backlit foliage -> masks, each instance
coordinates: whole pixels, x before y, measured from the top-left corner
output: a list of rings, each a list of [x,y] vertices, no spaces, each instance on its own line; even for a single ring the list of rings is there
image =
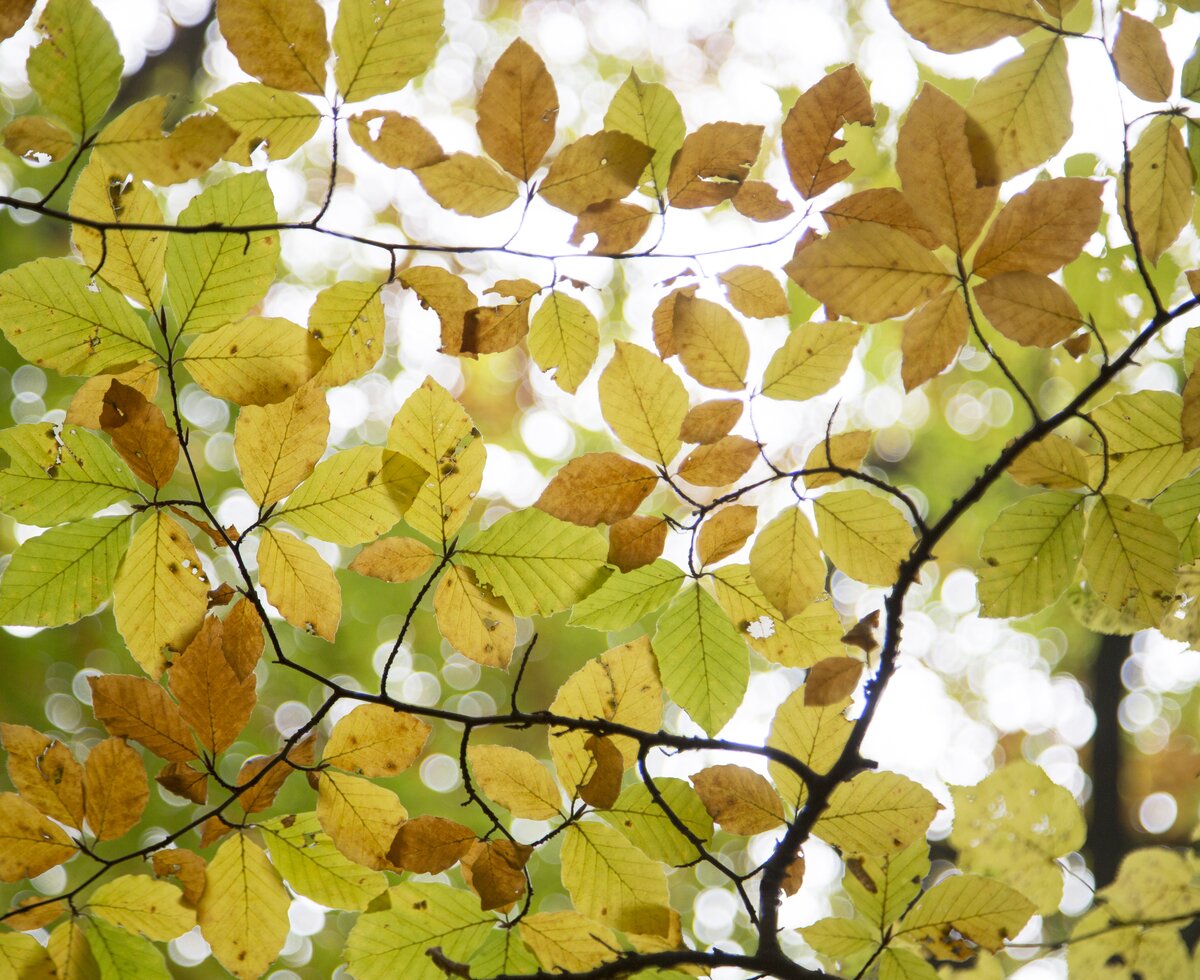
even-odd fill
[[[26,68],[40,108],[7,124],[5,147],[61,169],[48,196],[0,196],[5,207],[71,225],[72,255],[34,258],[0,275],[0,330],[27,363],[82,379],[61,424],[29,423],[0,432],[0,511],[36,531],[14,549],[0,578],[0,623],[55,628],[110,610],[125,645],[122,670],[88,677],[95,737],[67,741],[14,721],[0,727],[11,792],[0,794],[0,880],[15,885],[0,937],[0,977],[167,977],[162,945],[198,927],[218,963],[240,979],[266,974],[286,944],[293,895],[337,911],[351,977],[691,976],[730,966],[754,975],[934,979],[938,962],[978,961],[972,976],[1001,977],[1013,962],[1001,953],[1034,918],[1058,913],[1067,855],[1085,848],[1086,825],[1075,799],[1034,764],[1015,761],[944,799],[860,751],[901,655],[906,599],[940,559],[947,571],[974,546],[960,530],[995,485],[1029,488],[982,533],[974,568],[984,616],[1027,617],[1062,603],[1098,632],[1155,629],[1195,644],[1200,532],[1200,342],[1187,335],[1182,392],[1122,389],[1120,373],[1197,307],[1200,273],[1184,273],[1200,142],[1200,52],[1173,66],[1158,26],[1127,11],[1092,22],[1091,0],[891,0],[892,14],[914,39],[951,54],[1018,36],[1024,49],[962,94],[925,83],[899,123],[892,168],[861,180],[846,141],[887,154],[866,83],[853,65],[838,67],[799,95],[776,128],[730,120],[690,126],[670,90],[629,70],[595,133],[564,132],[555,81],[533,45],[515,39],[478,88],[478,153],[445,150],[433,124],[387,106],[430,68],[443,35],[442,0],[339,0],[331,26],[317,0],[219,0],[219,30],[250,81],[228,86],[164,133],[170,100],[156,94],[113,114],[123,65],[111,27],[88,0],[48,0]],[[528,371],[597,406],[613,438],[564,462],[533,506],[505,511],[480,493],[489,449],[463,399],[431,377],[413,389],[376,442],[332,447],[328,391],[377,370],[385,351],[387,301],[411,293],[449,361],[523,350]],[[950,502],[929,507],[872,460],[875,434],[829,415],[824,432],[762,443],[752,413],[761,399],[797,404],[828,392],[873,344],[897,347],[903,387],[930,385],[968,348],[989,360],[1019,408],[1008,442],[975,473],[942,466]],[[1181,933],[1200,908],[1193,856],[1162,848],[1137,851],[1065,935],[1072,975],[1177,979],[1194,970]],[[408,237],[385,216],[370,233],[339,226],[327,213],[351,144],[459,216],[568,214],[574,230],[556,253]],[[614,269],[656,260],[663,227],[698,208],[733,212],[749,243],[758,222],[795,250],[782,269],[755,264],[754,247],[711,279],[676,255],[640,344],[619,314],[620,277],[604,290],[559,273],[556,261],[588,250]],[[510,704],[484,713],[403,696],[390,680],[413,630],[428,622],[458,653],[504,678]],[[261,313],[268,290],[287,277],[280,248],[334,236],[373,252],[374,275],[327,284],[302,323]],[[257,516],[224,525],[179,394],[189,382],[234,407],[237,474]],[[373,690],[346,679],[370,653],[339,642],[344,584],[357,575],[391,583],[401,612]],[[1137,98],[1115,166],[1078,158],[1064,175],[1041,170],[1070,137],[1072,98],[1098,99],[1114,121]],[[845,865],[840,911],[798,931],[780,929],[781,900],[799,891],[813,840],[835,848]],[[310,686],[315,709],[266,755],[228,754],[280,673]],[[553,617],[600,640],[550,698],[535,694],[528,624]],[[320,207],[299,220],[280,220],[271,168],[316,140],[329,148]],[[730,892],[744,926],[736,946],[698,940],[684,878],[697,866]],[[763,672],[787,689],[763,746],[720,737]],[[413,808],[402,781],[438,744],[457,762],[460,786],[441,807]],[[1125,93],[1071,92],[1068,59],[1102,47]],[[877,588],[881,603],[860,622],[845,621],[829,593],[834,574]],[[1105,262],[1122,272],[1133,306],[1075,288]],[[1048,406],[1027,380],[1073,358],[1069,393]],[[170,827],[143,823],[153,784],[189,804]],[[720,752],[688,781],[659,772],[666,754]],[[467,274],[460,260],[526,258],[527,276]],[[932,876],[928,829],[952,805],[947,855]],[[763,351],[757,321],[785,316],[792,329],[778,349]],[[63,893],[45,896],[24,883],[64,865]],[[0,4],[6,37],[20,28],[33,3]],[[761,865],[748,860],[751,836],[771,835]],[[199,177],[203,186],[185,204],[171,188]],[[779,159],[791,186],[772,186],[763,175]]]

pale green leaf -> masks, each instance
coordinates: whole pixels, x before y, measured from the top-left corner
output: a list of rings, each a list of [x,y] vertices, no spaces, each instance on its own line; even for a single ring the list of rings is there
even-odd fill
[[[825,589],[826,567],[808,517],[797,507],[789,507],[775,518],[760,531],[750,552],[750,570],[755,582],[767,600],[787,618],[798,615]]]
[[[482,946],[470,955],[472,977],[485,978],[501,975],[528,974],[538,971],[538,961],[523,940],[523,930],[498,928],[491,931]],[[522,922],[522,928],[528,920],[527,916]]]
[[[253,82],[245,82],[229,86],[208,97],[207,101],[216,108],[219,115],[238,135],[234,143],[225,153],[225,158],[243,166],[250,166],[252,152],[263,146],[269,160],[280,160],[292,155],[314,135],[321,120],[321,113],[310,101],[301,96]]]
[[[680,106],[672,92],[662,84],[643,82],[633,70],[614,95],[604,117],[604,129],[625,133],[654,150],[654,155],[649,165],[649,177],[654,197],[661,197],[666,187],[672,160],[682,145],[687,131]]]
[[[912,951],[900,948],[894,949],[889,948],[884,950],[880,957],[879,980],[938,980],[939,975],[931,964]]]
[[[385,325],[381,285],[367,282],[341,281],[323,290],[318,295],[309,313],[308,330],[329,353],[329,358],[317,373],[317,383],[329,387],[341,385],[361,376],[374,367],[383,353]]]
[[[1102,601],[1122,614],[1130,615],[1145,625],[1154,626],[1161,620],[1174,593],[1179,546],[1177,539],[1158,516],[1147,508],[1122,497],[1101,495],[1088,515],[1082,559],[1088,585]]]
[[[918,783],[894,772],[866,771],[837,786],[830,795],[828,805],[816,822],[812,833],[846,853],[877,855],[900,852],[922,836],[941,807],[931,793]]]
[[[1170,980],[1195,976],[1195,964],[1189,957],[1188,948],[1177,928],[1171,926],[1148,929],[1140,925],[1112,929],[1107,909],[1098,907],[1079,919],[1074,928],[1067,952],[1067,966],[1071,976],[1087,977],[1142,978],[1146,980]]]
[[[924,839],[918,839],[901,852],[882,855],[848,855],[845,860],[846,870],[842,880],[843,887],[858,911],[881,931],[897,919],[920,893],[922,885],[930,870],[929,846]]]
[[[361,101],[377,95],[400,90],[412,79],[424,72],[432,62],[443,31],[443,0],[342,0],[333,36],[333,50],[336,57],[334,75],[340,95],[348,102]]]
[[[555,382],[562,390],[574,394],[589,372],[598,352],[600,339],[598,322],[593,314],[581,301],[558,291],[552,291],[533,315],[527,340],[530,355],[542,370],[552,371]]]
[[[1200,464],[1200,450],[1183,452],[1180,418],[1183,404],[1180,396],[1172,392],[1157,390],[1146,390],[1116,397],[1089,413],[1092,419],[1105,433],[1109,455],[1107,477],[1103,491],[1137,500],[1155,496],[1163,489],[1188,474]],[[1098,452],[1091,460],[1091,485],[1096,487],[1103,473],[1103,458]]]
[[[945,954],[947,959],[952,948],[961,948],[962,936],[993,952],[1018,934],[1035,911],[1033,903],[1002,882],[976,875],[955,875],[944,879],[924,893],[902,921],[896,932],[899,936],[920,942],[934,955]]]
[[[561,854],[563,883],[579,911],[617,929],[649,935],[667,935],[670,927],[670,912],[666,876],[662,864],[649,858],[620,833],[606,824],[593,821],[584,821],[571,825],[566,832]]]
[[[665,559],[658,559],[652,563],[627,573],[613,573],[600,587],[574,606],[571,613],[570,624],[599,630],[616,631],[629,627],[670,600],[676,593],[685,576],[682,570]]]
[[[668,814],[656,800],[644,782],[638,782],[624,789],[612,806],[600,812],[600,816],[649,857],[676,866],[688,864],[697,858],[696,846],[681,832]],[[670,810],[699,841],[707,842],[713,834],[713,822],[696,792],[685,780],[661,776],[654,781],[655,787]]]
[[[182,891],[174,884],[145,875],[126,874],[106,882],[89,895],[86,908],[112,925],[138,933],[153,941],[168,941],[179,937],[196,925],[196,912],[185,904]]]
[[[883,943],[876,929],[869,923],[861,919],[831,917],[822,919],[799,930],[805,941],[816,951],[839,962],[847,969],[856,969]]]
[[[126,980],[131,977],[148,980],[172,980],[162,954],[150,941],[100,919],[93,919],[84,933],[99,972],[99,980]]]
[[[124,64],[111,26],[90,0],[49,0],[36,26],[43,39],[31,50],[26,66],[30,84],[45,109],[57,117],[75,134],[91,135],[117,95]]]
[[[832,562],[845,574],[868,584],[891,585],[898,575],[900,562],[906,558],[916,541],[912,529],[896,506],[864,490],[851,490],[823,494],[814,503],[820,543]]]
[[[373,899],[386,890],[387,880],[382,872],[371,870],[351,861],[338,850],[329,835],[324,832],[314,811],[272,818],[259,824],[273,864],[294,891],[327,907],[361,911],[365,910]]]

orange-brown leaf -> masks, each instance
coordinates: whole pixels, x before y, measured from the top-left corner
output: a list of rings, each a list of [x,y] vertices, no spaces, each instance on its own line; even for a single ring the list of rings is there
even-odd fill
[[[717,399],[699,403],[691,408],[685,417],[681,426],[680,438],[683,442],[705,444],[713,443],[727,435],[740,418],[744,407],[742,402],[736,399]]]
[[[836,134],[848,123],[874,124],[875,118],[868,91],[854,65],[848,65],[829,74],[799,96],[784,122],[782,132],[785,159],[792,182],[803,198],[810,199],[852,174],[852,165],[846,160],[832,161],[831,155],[846,144]]]
[[[415,118],[389,110],[372,109],[352,116],[348,121],[348,130],[352,139],[373,158],[389,167],[415,170],[444,160],[446,155],[437,139]],[[379,125],[372,125],[376,120],[380,120]]]
[[[529,305],[527,301],[484,307],[477,307],[466,312],[463,323],[461,346],[456,353],[472,357],[482,354],[503,352],[515,346],[527,335],[529,328]]]
[[[614,523],[630,516],[655,487],[658,477],[650,468],[615,453],[606,452],[585,454],[569,461],[556,475],[533,505],[559,519],[584,526]]]
[[[456,354],[462,349],[462,339],[465,317],[468,311],[478,306],[478,298],[462,278],[441,268],[430,266],[419,266],[406,269],[397,276],[403,286],[415,292],[424,308],[434,310],[439,319],[441,327],[441,353]]]
[[[247,723],[256,703],[255,680],[252,672],[239,679],[226,655],[223,644],[223,625],[221,620],[211,616],[206,618],[200,630],[169,671],[169,681],[172,692],[178,700],[180,713],[206,747],[215,754],[222,752],[232,744]]]
[[[752,466],[759,454],[759,444],[741,436],[729,435],[711,444],[699,446],[685,457],[678,470],[678,475],[696,486],[721,487],[734,483]]]
[[[694,298],[698,286],[693,284],[675,288],[661,298],[652,314],[652,327],[655,346],[660,356],[665,359],[678,353],[674,335],[674,323],[676,303],[681,297]]]
[[[717,511],[705,520],[697,536],[696,549],[701,565],[706,565],[722,560],[740,549],[754,532],[757,522],[757,508],[751,506],[732,504]]]
[[[0,736],[6,755],[7,772],[11,781],[22,797],[47,815],[77,829],[82,827],[84,815],[83,769],[72,754],[68,746],[27,726],[3,723],[0,727]]]
[[[181,886],[185,903],[194,908],[204,893],[206,881],[205,874],[206,862],[204,858],[190,850],[179,848],[170,848],[157,851],[152,855],[152,863],[157,877],[174,877]]]
[[[242,680],[253,672],[261,656],[264,646],[262,623],[257,610],[248,599],[243,598],[236,603],[225,617],[222,632],[222,647],[226,658],[238,679]]]
[[[621,793],[621,783],[625,768],[623,754],[610,738],[593,734],[588,737],[583,746],[591,756],[592,762],[586,773],[586,779],[578,786],[578,797],[591,806],[601,809],[610,808]]]
[[[138,477],[156,488],[161,488],[168,482],[178,461],[180,446],[175,432],[168,427],[161,409],[149,402],[139,390],[124,384],[114,378],[104,397],[100,417],[101,428],[111,437],[114,447]]]
[[[1049,347],[1066,339],[1081,325],[1082,319],[1076,304],[1063,287],[1046,277],[1027,272],[1011,272],[999,275],[976,287],[974,292],[981,309],[995,328],[1004,335],[1022,345]]]
[[[1101,199],[1102,182],[1077,178],[1056,178],[1036,182],[1027,190],[1009,200],[996,218],[976,253],[973,269],[974,274],[987,278],[1006,272],[1021,271],[1047,275],[1076,258],[1097,227],[1102,208]]]
[[[783,805],[777,793],[766,779],[758,773],[738,765],[720,765],[709,767],[692,776],[692,782],[708,813],[723,829],[733,834],[752,835],[770,830],[783,823]]]
[[[821,211],[830,230],[852,226],[859,223],[878,224],[901,231],[926,248],[933,249],[939,244],[939,239],[925,225],[917,215],[908,200],[901,191],[895,188],[872,188],[845,197]]]
[[[790,311],[787,297],[778,279],[771,273],[761,267],[742,265],[731,268],[717,277],[723,285],[729,302],[741,314],[756,318],[764,318],[785,315]]]
[[[388,777],[397,775],[411,766],[421,754],[431,731],[430,726],[418,717],[380,704],[365,704],[356,708],[337,722],[322,755],[322,762],[367,777]]]
[[[208,776],[206,772],[200,771],[185,763],[172,762],[163,767],[155,777],[155,781],[166,790],[197,804],[203,804],[207,801]]]
[[[149,785],[140,754],[122,738],[113,737],[102,741],[91,749],[85,764],[84,782],[87,822],[92,832],[98,840],[112,840],[122,836],[137,824],[149,800]]]
[[[587,207],[580,213],[569,239],[570,244],[579,246],[587,234],[596,234],[597,240],[589,254],[610,255],[631,251],[644,236],[653,217],[653,213],[638,205],[617,200],[605,200]]]
[[[324,12],[317,0],[218,0],[217,14],[222,34],[242,69],[271,87],[321,96],[325,95],[326,65],[330,49]]]
[[[523,868],[533,851],[532,847],[508,840],[480,841],[475,842],[461,859],[461,865],[464,881],[479,896],[482,910],[501,910],[509,908],[525,894],[526,884]]]
[[[628,572],[651,563],[661,556],[669,527],[663,519],[650,516],[633,516],[612,525],[609,531],[609,546],[607,562],[614,565],[622,572]]]
[[[763,126],[723,122],[705,124],[687,136],[672,163],[667,189],[669,201],[672,207],[691,209],[711,206],[732,198],[745,180],[759,153],[763,132]]]
[[[480,91],[477,106],[477,131],[484,150],[508,172],[522,181],[528,181],[537,168],[554,138],[559,103],[554,82],[540,56],[524,40],[516,39],[497,61]]]
[[[906,391],[910,391],[939,374],[952,365],[959,351],[967,340],[969,325],[965,303],[959,290],[951,289],[935,297],[923,306],[904,323],[901,340],[902,364],[901,375]]]
[[[790,203],[780,198],[777,189],[765,181],[755,180],[745,180],[731,199],[734,208],[741,214],[755,221],[762,222],[777,221],[793,213],[794,209]]]
[[[832,657],[821,660],[810,669],[804,688],[805,706],[816,707],[832,705],[851,695],[856,688],[864,665],[861,661],[852,657]]]
[[[406,821],[399,826],[388,853],[388,860],[394,867],[415,873],[437,874],[448,869],[458,862],[477,840],[475,833],[464,825],[442,817],[424,815]]]
[[[92,709],[95,716],[112,735],[125,737],[139,742],[151,751],[170,762],[187,762],[197,757],[193,738],[177,706],[162,687],[147,679],[128,675],[107,674],[87,678],[92,691]]]

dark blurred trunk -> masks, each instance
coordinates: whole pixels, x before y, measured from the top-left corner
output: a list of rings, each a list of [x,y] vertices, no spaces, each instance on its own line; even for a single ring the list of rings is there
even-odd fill
[[[1092,743],[1091,774],[1093,787],[1091,817],[1089,825],[1088,846],[1097,889],[1114,880],[1121,859],[1129,848],[1129,844],[1120,789],[1122,744],[1122,733],[1118,713],[1124,690],[1121,674],[1123,666],[1131,651],[1130,637],[1105,635],[1101,637],[1093,663],[1090,685],[1096,728]]]

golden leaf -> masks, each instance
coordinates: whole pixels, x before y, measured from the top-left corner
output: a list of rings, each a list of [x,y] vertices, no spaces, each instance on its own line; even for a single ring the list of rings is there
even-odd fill
[[[541,58],[527,43],[518,38],[501,55],[481,88],[477,104],[477,130],[483,149],[507,171],[520,180],[528,182],[554,138],[559,103],[554,83]]]
[[[725,437],[741,417],[744,405],[737,399],[719,399],[699,403],[690,409],[684,419],[680,429],[680,440],[688,443],[711,444]]]
[[[678,475],[696,486],[721,487],[734,483],[746,473],[758,458],[760,447],[758,443],[737,435],[728,435],[710,444],[699,446],[686,456],[679,466]]]
[[[687,136],[672,162],[667,188],[667,196],[672,207],[691,209],[711,206],[732,198],[748,175],[759,153],[763,132],[763,126],[724,122],[705,124]]]
[[[633,516],[611,525],[609,532],[609,546],[607,561],[625,573],[652,563],[662,554],[668,529],[666,522],[662,518],[647,516]]]
[[[614,523],[630,516],[657,485],[658,476],[647,467],[611,452],[585,454],[570,461],[552,479],[534,505],[558,519],[585,526]]]
[[[917,216],[908,200],[901,191],[895,188],[871,188],[848,196],[829,206],[821,212],[830,231],[860,224],[878,224],[904,232],[919,244],[928,249],[936,248],[940,241]]]
[[[1098,181],[1075,178],[1055,178],[1036,182],[1027,190],[1010,198],[990,227],[975,256],[973,266],[973,273],[986,278],[1006,272],[1021,271],[1047,275],[1076,258],[1096,229],[1102,211],[1101,196],[1104,185]]]
[[[447,158],[437,138],[428,131],[418,119],[389,110],[372,109],[352,116],[348,120],[348,131],[353,141],[379,162],[389,167],[414,170],[437,163]]]
[[[854,65],[847,65],[826,75],[816,84],[801,94],[792,107],[784,121],[782,131],[784,154],[792,182],[804,199],[811,199],[852,174],[852,165],[843,158],[835,162],[832,158],[835,151],[846,145],[836,134],[848,123],[874,124],[875,116],[865,84]]]
[[[1082,317],[1074,301],[1063,287],[1046,277],[1029,272],[1018,271],[1003,273],[975,287],[974,293],[981,309],[993,326],[1008,338],[1026,346],[1050,347],[1064,340],[1076,331],[1082,323]]]
[[[783,823],[784,818],[782,801],[766,779],[758,773],[738,765],[720,765],[708,767],[690,778],[706,809],[715,822],[728,832],[748,836],[774,829]]]
[[[92,748],[85,763],[84,785],[88,825],[98,840],[112,840],[122,836],[136,826],[149,800],[149,787],[145,769],[140,755],[123,738],[105,739]]]
[[[1158,28],[1126,11],[1122,11],[1112,53],[1118,76],[1123,84],[1139,98],[1154,102],[1164,102],[1170,98],[1174,80],[1174,72],[1163,37]]]
[[[642,172],[654,154],[651,148],[623,132],[604,130],[585,136],[563,148],[551,165],[537,192],[552,206],[579,216],[589,207],[606,200],[623,198],[635,188]]]
[[[192,737],[177,707],[162,687],[146,679],[129,675],[106,674],[87,678],[92,694],[92,709],[95,716],[112,735],[126,737],[139,742],[151,751],[170,762],[186,763],[198,756]]]
[[[354,709],[335,724],[322,755],[322,762],[366,777],[389,777],[397,775],[410,767],[422,753],[431,731],[430,726],[416,716],[379,704],[364,704]]]
[[[401,822],[388,852],[388,859],[391,865],[415,873],[437,874],[448,869],[458,862],[476,841],[475,833],[460,823],[436,816],[421,816]]]
[[[718,510],[706,519],[700,529],[696,542],[697,555],[702,566],[719,561],[733,554],[742,547],[757,527],[757,508],[744,505],[732,504]]]
[[[510,662],[515,645],[516,629],[514,617],[504,598],[479,585],[475,573],[465,566],[451,565],[441,579],[434,597],[434,610],[440,632],[451,646],[470,659],[483,665],[504,669]]]
[[[222,34],[242,69],[249,74],[276,88],[320,96],[325,95],[326,65],[330,51],[324,12],[317,0],[218,0],[217,15]]]

